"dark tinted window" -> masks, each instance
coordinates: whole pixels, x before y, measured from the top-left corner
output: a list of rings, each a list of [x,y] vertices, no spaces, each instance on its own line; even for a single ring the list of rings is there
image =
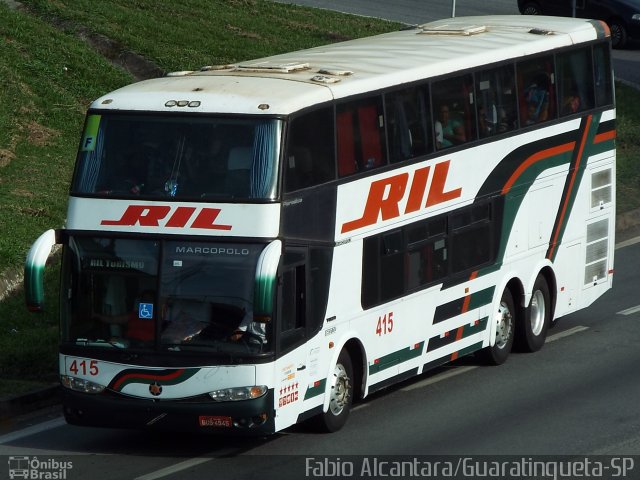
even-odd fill
[[[386,152],[383,109],[381,95],[371,98],[342,104],[337,107],[336,119],[338,166],[338,171],[340,178],[359,172],[373,169],[386,164]]]
[[[560,100],[560,115],[563,116],[583,111],[594,107],[593,77],[591,49],[589,47],[562,53],[557,55],[556,60],[556,69],[558,81],[558,96]]]
[[[361,300],[364,309],[401,297],[409,293],[441,282],[449,275],[462,275],[489,263],[495,259],[495,243],[498,236],[496,231],[499,225],[494,211],[498,201],[489,202],[485,201],[435,218],[414,223],[397,230],[376,235],[366,238],[363,245],[363,270]]]
[[[609,45],[605,43],[594,45],[593,53],[594,67],[595,97],[597,106],[603,106],[613,103],[613,84]]]
[[[284,165],[285,175],[285,191],[289,192],[330,181],[335,178],[334,138],[333,119],[333,108],[329,107],[304,114],[292,120],[290,125]]]
[[[434,125],[436,148],[440,149],[447,148],[467,142],[476,138],[476,125],[472,75],[463,75],[436,82],[432,86],[434,118]]]
[[[387,124],[387,131],[390,161],[397,162],[423,155],[431,151],[430,133],[431,129],[430,120],[430,109],[428,105],[428,90],[424,88],[410,88],[385,95],[385,101]]]
[[[517,64],[517,82],[519,94],[520,122],[521,127],[535,124],[552,119],[556,117],[556,97],[554,81],[554,63],[552,55],[523,61]]]
[[[512,130],[517,127],[517,106],[515,82],[515,74],[513,65],[506,66],[479,72],[476,76],[477,113],[478,119],[478,131],[480,138],[486,137]]]

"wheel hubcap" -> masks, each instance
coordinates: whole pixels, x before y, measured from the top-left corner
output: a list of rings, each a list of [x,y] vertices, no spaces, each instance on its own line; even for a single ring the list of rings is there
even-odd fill
[[[341,413],[347,405],[350,397],[350,386],[351,388],[350,380],[345,369],[341,364],[337,364],[334,371],[331,388],[329,408],[332,414],[337,416]]]
[[[617,24],[612,24],[610,27],[610,32],[613,43],[616,44],[621,40],[622,34],[620,28]]]
[[[537,290],[532,297],[530,308],[530,314],[529,319],[532,333],[536,336],[540,334],[542,330],[544,325],[545,315],[545,305],[544,296],[540,290]]]
[[[501,349],[505,347],[509,341],[511,334],[513,319],[512,315],[507,305],[502,301],[498,310],[496,336],[496,346]]]

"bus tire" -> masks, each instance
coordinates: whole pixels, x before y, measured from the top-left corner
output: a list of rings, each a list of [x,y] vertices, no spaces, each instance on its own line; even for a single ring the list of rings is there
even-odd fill
[[[610,30],[610,34],[611,38],[612,48],[621,49],[625,47],[628,39],[627,29],[621,20],[617,18],[609,20],[608,25]]]
[[[497,310],[493,319],[497,323],[495,343],[479,351],[477,355],[480,360],[484,363],[492,365],[499,365],[504,363],[507,359],[511,350],[514,341],[515,319],[515,307],[511,291],[507,288],[503,293]]]
[[[547,282],[543,276],[539,275],[534,283],[531,300],[522,317],[516,326],[516,347],[519,351],[528,352],[535,352],[541,349],[545,342],[551,318],[551,298]]]
[[[338,431],[346,424],[352,406],[354,388],[353,383],[353,370],[352,361],[349,354],[346,350],[342,350],[332,373],[328,379],[330,390],[329,394],[330,398],[328,410],[319,415],[315,419],[315,426],[317,430],[328,433]]]
[[[542,14],[540,6],[535,2],[526,2],[522,8],[521,13],[524,15],[540,15]]]

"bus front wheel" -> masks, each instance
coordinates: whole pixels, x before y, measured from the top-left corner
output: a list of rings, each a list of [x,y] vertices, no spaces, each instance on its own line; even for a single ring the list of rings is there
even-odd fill
[[[503,293],[497,310],[494,315],[494,320],[496,324],[496,334],[495,343],[477,352],[479,359],[484,363],[494,365],[498,365],[502,364],[506,361],[511,350],[514,338],[515,318],[515,308],[513,298],[511,291],[507,288]]]
[[[550,323],[551,313],[551,298],[547,282],[543,276],[539,275],[536,280],[533,287],[531,301],[523,316],[516,326],[516,346],[519,351],[530,352],[535,352],[541,349],[545,342]]]
[[[327,411],[321,414],[316,417],[316,426],[318,430],[325,432],[334,432],[341,429],[345,424],[349,415],[353,399],[353,368],[350,356],[346,350],[342,350],[333,371],[328,379],[330,388],[329,395],[329,406]]]

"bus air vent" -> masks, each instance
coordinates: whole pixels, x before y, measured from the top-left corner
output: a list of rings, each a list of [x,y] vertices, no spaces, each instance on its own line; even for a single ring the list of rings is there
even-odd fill
[[[169,72],[165,75],[168,77],[174,77],[190,75],[194,73],[194,71],[188,70],[184,71],[179,71]]]
[[[487,31],[487,27],[483,25],[472,25],[462,26],[445,24],[435,27],[429,27],[426,25],[421,26],[421,31],[418,33],[432,35],[466,36],[476,35]]]
[[[600,280],[606,278],[609,240],[609,223],[608,218],[593,222],[587,225],[587,230],[585,262],[585,268],[584,285],[595,284]]]
[[[345,70],[336,68],[322,68],[317,72],[320,74],[326,75],[343,76],[349,76],[353,74],[354,72],[349,70]]]
[[[308,63],[302,63],[294,62],[281,64],[277,63],[271,63],[262,61],[264,62],[258,62],[241,64],[236,66],[236,71],[259,72],[287,73],[291,73],[299,71],[309,70],[310,68]]]
[[[549,30],[537,28],[531,28],[533,29],[529,30],[529,33],[536,35],[552,35],[555,33],[554,32]]]
[[[312,77],[311,81],[319,83],[330,84],[332,84],[340,82],[342,80],[339,78],[337,78],[319,74]]]
[[[613,184],[612,179],[612,169],[607,169],[592,174],[591,185],[591,209],[602,209],[611,204],[612,200],[612,188]]]
[[[212,71],[231,70],[236,67],[232,65],[226,64],[222,64],[224,65],[209,65],[201,67],[200,71],[203,72]]]

